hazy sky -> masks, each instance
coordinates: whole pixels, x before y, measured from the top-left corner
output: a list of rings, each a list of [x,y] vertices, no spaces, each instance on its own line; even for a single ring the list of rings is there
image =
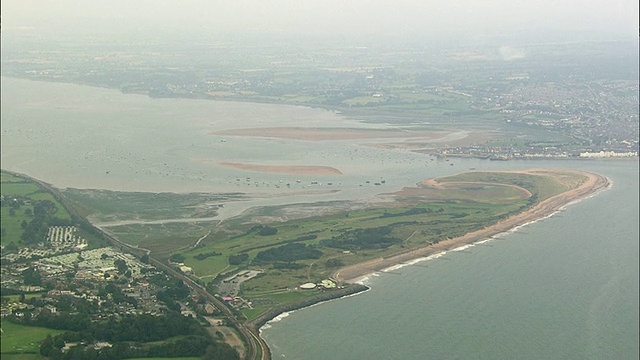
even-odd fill
[[[638,35],[638,0],[408,0],[232,0],[226,1],[202,0],[2,0],[2,25],[5,29],[21,26],[41,28],[53,24],[71,27],[77,26],[108,25],[116,28],[127,24],[150,30],[161,26],[165,30],[189,30],[205,28],[221,32],[256,31],[298,34],[316,34],[321,33],[350,35],[375,34],[414,34],[437,37],[441,34],[473,35],[528,31],[585,31],[618,34]]]

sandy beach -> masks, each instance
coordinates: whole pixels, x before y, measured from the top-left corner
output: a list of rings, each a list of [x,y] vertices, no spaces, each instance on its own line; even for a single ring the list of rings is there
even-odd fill
[[[435,244],[412,250],[387,257],[375,259],[361,263],[345,267],[334,273],[334,279],[340,282],[357,282],[361,277],[402,263],[436,254],[463,246],[481,241],[519,226],[547,216],[559,210],[565,205],[583,198],[609,186],[609,181],[606,177],[596,174],[579,171],[571,171],[587,177],[587,180],[575,188],[542,201],[525,211],[492,225],[456,238],[443,240]],[[525,171],[531,173],[538,173],[545,172],[544,168]],[[433,181],[427,180],[422,184],[433,184]]]

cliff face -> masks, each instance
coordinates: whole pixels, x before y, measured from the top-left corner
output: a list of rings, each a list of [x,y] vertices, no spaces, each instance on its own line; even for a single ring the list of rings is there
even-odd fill
[[[346,288],[328,291],[322,293],[300,302],[279,306],[270,309],[266,312],[257,317],[257,318],[246,324],[246,326],[256,332],[266,323],[277,316],[285,312],[301,309],[318,303],[343,297],[368,290],[369,288],[366,286],[358,284],[353,284]]]

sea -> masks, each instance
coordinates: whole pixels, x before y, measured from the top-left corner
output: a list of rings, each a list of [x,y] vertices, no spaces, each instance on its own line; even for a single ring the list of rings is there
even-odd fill
[[[391,124],[369,124],[332,111],[296,106],[182,99],[158,99],[88,86],[24,80],[1,77],[1,168],[30,175],[60,188],[87,188],[125,191],[243,193],[247,198],[229,201],[222,216],[232,217],[251,207],[335,201],[370,201],[425,179],[470,170],[509,170],[547,167],[585,170],[608,176],[612,187],[564,207],[553,215],[443,256],[368,275],[360,280],[370,287],[370,291],[281,315],[260,329],[275,358],[312,359],[637,359],[639,355],[639,160],[542,160],[492,161],[476,159],[440,159],[402,149],[378,147],[375,139],[347,141],[316,141],[215,135],[218,130],[283,126],[380,129],[395,127]],[[261,173],[220,167],[220,161],[267,165],[333,166],[344,174],[323,176]],[[372,185],[384,179],[384,186]]]

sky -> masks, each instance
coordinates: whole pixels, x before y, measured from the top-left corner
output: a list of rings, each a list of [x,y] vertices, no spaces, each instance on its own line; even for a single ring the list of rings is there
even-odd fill
[[[212,31],[229,33],[249,31],[298,35],[311,34],[368,35],[402,34],[435,37],[454,34],[460,36],[534,32],[539,31],[601,33],[606,37],[619,35],[638,36],[638,0],[407,0],[232,0],[226,1],[204,0],[1,0],[2,25],[4,29],[30,27],[42,30],[53,25],[84,30],[94,27],[108,28],[136,27],[148,30],[161,29],[167,31],[198,31],[204,29]]]

